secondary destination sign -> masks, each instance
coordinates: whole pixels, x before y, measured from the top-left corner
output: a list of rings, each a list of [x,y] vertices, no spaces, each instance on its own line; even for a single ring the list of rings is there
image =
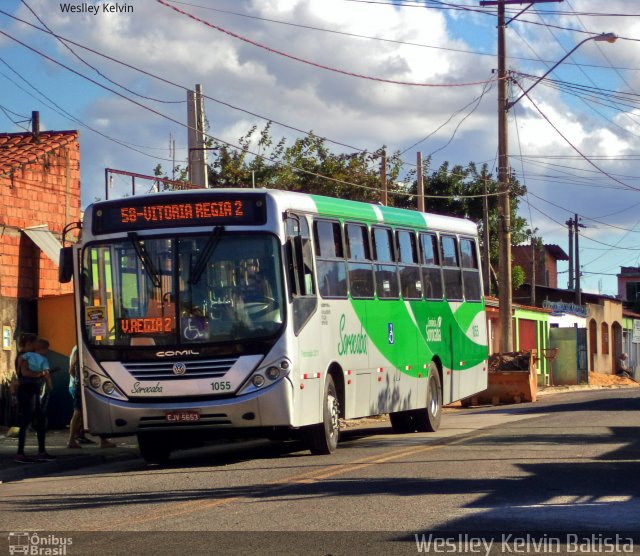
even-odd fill
[[[196,194],[175,196],[160,195],[141,198],[131,198],[115,201],[94,206],[93,223],[93,234],[150,229],[192,226],[221,225],[264,225],[266,215],[265,208],[265,196],[261,194],[220,194]]]

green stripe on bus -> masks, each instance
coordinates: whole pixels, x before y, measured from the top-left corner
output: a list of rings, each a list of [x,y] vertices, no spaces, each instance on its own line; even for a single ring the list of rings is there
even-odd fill
[[[373,206],[369,204],[360,202],[326,197],[314,195],[309,195],[316,205],[319,215],[327,217],[342,218],[347,218],[355,220],[372,221],[377,221],[377,216]]]

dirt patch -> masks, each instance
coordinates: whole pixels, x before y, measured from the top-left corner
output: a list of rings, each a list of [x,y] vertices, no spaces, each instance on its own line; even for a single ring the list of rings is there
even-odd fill
[[[598,386],[627,386],[640,387],[639,383],[632,379],[611,374],[606,374],[594,372],[589,372],[589,377],[588,379],[589,385]]]
[[[498,353],[490,355],[489,360],[489,372],[514,371],[529,371],[531,360],[531,352],[522,352]]]

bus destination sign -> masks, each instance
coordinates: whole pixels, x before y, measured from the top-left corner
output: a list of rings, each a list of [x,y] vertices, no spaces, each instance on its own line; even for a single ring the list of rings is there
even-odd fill
[[[218,225],[260,225],[265,223],[265,195],[201,195],[188,196],[169,196],[146,197],[142,199],[130,198],[96,206],[94,210],[93,227],[93,234],[174,227]]]
[[[120,329],[123,334],[128,335],[135,335],[142,334],[146,335],[155,334],[163,334],[172,333],[175,329],[175,317],[154,317],[150,318],[124,318],[120,319]]]

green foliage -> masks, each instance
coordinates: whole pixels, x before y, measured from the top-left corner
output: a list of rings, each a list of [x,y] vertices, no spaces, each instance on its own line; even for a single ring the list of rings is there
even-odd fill
[[[484,236],[482,217],[483,213],[483,192],[485,181],[488,194],[490,260],[493,267],[497,269],[499,256],[498,251],[499,224],[498,217],[498,181],[489,171],[485,164],[479,170],[475,163],[471,162],[466,166],[458,165],[451,166],[445,161],[439,168],[429,174],[428,167],[430,160],[427,160],[427,170],[424,174],[424,185],[425,195],[438,197],[425,199],[425,211],[455,216],[465,217],[479,224],[481,238]],[[526,189],[513,174],[510,178],[510,213],[512,245],[519,245],[527,239],[527,220],[517,215],[520,197],[526,193]],[[417,188],[417,180],[413,179],[408,189],[412,196],[399,201],[398,204],[407,208],[414,208],[417,204],[416,194]]]
[[[517,265],[512,267],[512,286],[513,290],[517,289],[524,284],[525,278],[525,273],[521,266]]]
[[[239,139],[240,151],[214,140],[214,159],[210,162],[209,183],[213,187],[264,187],[319,194],[362,201],[377,202],[380,196],[379,162],[383,147],[374,153],[362,152],[342,154],[331,153],[324,140],[311,133],[288,146],[284,137],[275,144],[271,136],[269,123],[260,132],[255,125],[246,135]],[[401,168],[401,162],[397,154],[388,158],[388,183],[395,184]],[[248,151],[259,154],[255,156]]]

